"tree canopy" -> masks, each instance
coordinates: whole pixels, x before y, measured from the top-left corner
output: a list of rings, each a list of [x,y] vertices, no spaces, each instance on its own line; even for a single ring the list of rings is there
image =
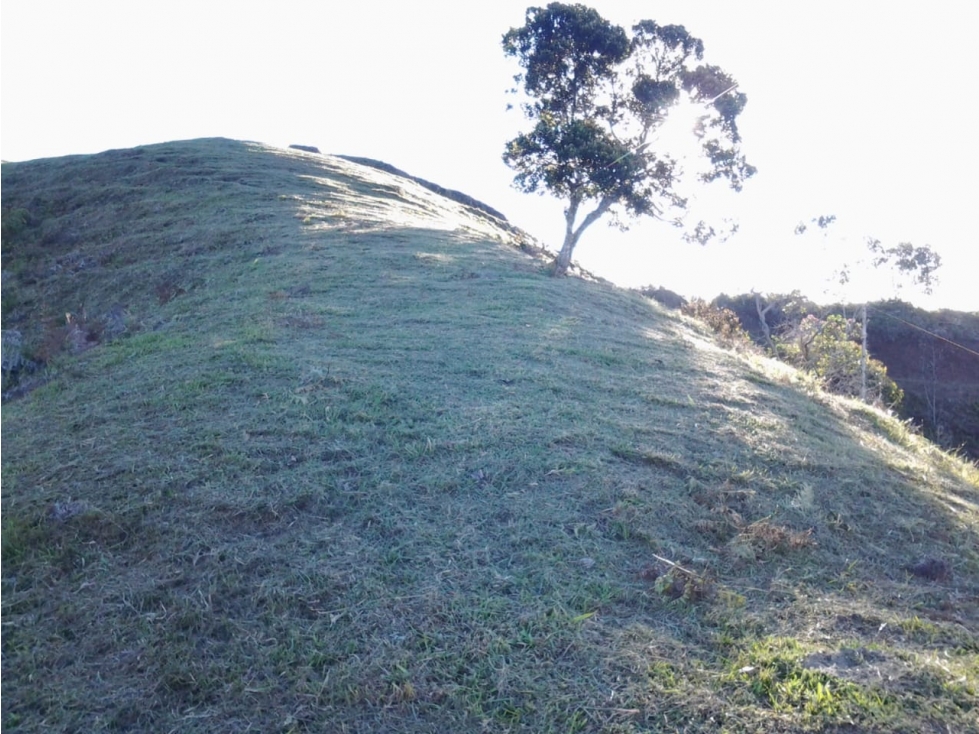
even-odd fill
[[[704,108],[693,133],[698,138],[710,167],[699,176],[704,183],[724,178],[737,191],[755,171],[739,150],[740,136],[736,122],[747,101],[734,79],[717,66],[693,63],[703,61],[704,45],[681,25],[660,25],[648,19],[634,25],[631,36],[584,5],[557,3],[527,9],[525,26],[510,29],[503,37],[504,53],[517,60],[524,71],[515,78],[528,98],[522,109],[535,126],[507,143],[503,159],[515,172],[515,186],[528,193],[547,191],[567,201],[565,238],[555,266],[555,274],[566,273],[573,250],[585,229],[614,207],[632,217],[649,216],[677,223],[688,202],[675,189],[682,172],[678,162],[665,152],[656,152],[654,134],[684,95]],[[590,210],[578,221],[583,206]]]

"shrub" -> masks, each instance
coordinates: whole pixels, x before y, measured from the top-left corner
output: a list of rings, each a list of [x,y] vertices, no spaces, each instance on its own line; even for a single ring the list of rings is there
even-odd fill
[[[861,362],[862,350],[859,340],[859,325],[852,319],[846,319],[839,315],[831,315],[825,319],[810,314],[789,330],[777,343],[784,360],[816,376],[830,392],[857,398],[861,392]],[[903,391],[887,374],[886,366],[876,359],[867,358],[867,392],[872,401],[891,407],[899,405],[903,399]]]
[[[4,207],[0,213],[0,235],[6,245],[8,245],[22,236],[28,228],[32,222],[31,214],[27,209],[21,208],[14,208]]]
[[[683,306],[681,310],[684,314],[699,319],[709,326],[719,337],[721,341],[730,346],[746,346],[751,343],[750,337],[744,329],[737,315],[728,308],[720,308],[712,305],[702,299],[696,298]]]

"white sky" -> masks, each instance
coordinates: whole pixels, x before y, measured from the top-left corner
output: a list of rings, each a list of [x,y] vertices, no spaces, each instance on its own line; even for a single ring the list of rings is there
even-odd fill
[[[500,36],[523,21],[529,0],[418,0],[406,2],[155,0],[4,0],[0,22],[2,92],[0,154],[4,160],[25,160],[206,136],[316,145],[324,152],[371,156],[484,201],[551,246],[558,247],[564,230],[561,202],[522,194],[511,188],[512,174],[500,160],[505,141],[529,126],[518,111],[504,112],[516,66],[502,55]],[[970,3],[942,0],[924,4],[842,0],[804,1],[595,0],[591,4],[610,20],[628,27],[641,18],[683,25],[706,43],[707,59],[735,76],[750,100],[740,122],[746,154],[759,171],[740,194],[725,194],[720,182],[699,194],[691,219],[737,216],[741,232],[724,244],[688,245],[670,227],[646,221],[625,235],[599,221],[586,232],[574,256],[590,269],[624,285],[663,285],[688,295],[800,289],[814,300],[824,300],[834,269],[860,258],[868,234],[890,246],[902,241],[931,245],[945,259],[935,296],[929,299],[906,287],[897,295],[925,306],[979,310],[975,221],[979,151],[971,134],[979,99],[979,49],[973,41],[974,11]],[[792,234],[797,222],[832,212],[839,220],[827,233]],[[848,292],[850,299],[896,294],[887,278],[882,290]]]

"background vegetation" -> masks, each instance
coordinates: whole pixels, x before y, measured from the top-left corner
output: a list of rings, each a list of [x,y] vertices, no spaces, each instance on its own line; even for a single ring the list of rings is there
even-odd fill
[[[950,311],[927,312],[897,299],[868,305],[868,347],[881,401],[893,407],[899,416],[913,421],[925,435],[947,449],[960,451],[971,460],[979,460],[979,314]],[[819,306],[796,294],[773,294],[763,299],[768,327],[789,350],[779,349],[779,356],[805,368],[805,363],[798,360],[798,349],[786,343],[786,337],[797,340],[806,330],[800,326],[805,322],[823,324],[833,318],[851,322],[859,308],[845,304]],[[767,339],[759,318],[755,294],[744,294],[732,297],[719,296],[710,305],[735,313],[740,324],[757,344],[766,345]],[[843,341],[859,345],[859,336],[844,335]],[[843,389],[844,394],[854,394],[851,380]],[[843,345],[842,349],[852,352],[854,347]]]

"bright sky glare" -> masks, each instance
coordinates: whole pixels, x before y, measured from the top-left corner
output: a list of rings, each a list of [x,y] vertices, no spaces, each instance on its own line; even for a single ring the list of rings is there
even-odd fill
[[[587,268],[623,285],[661,284],[688,296],[800,290],[815,300],[899,296],[924,306],[979,311],[975,280],[979,269],[974,220],[979,152],[966,131],[977,105],[979,51],[972,39],[972,7],[952,0],[903,5],[873,0],[700,2],[693,0],[594,0],[591,4],[607,18],[626,27],[643,18],[682,25],[705,42],[707,58],[734,76],[750,100],[740,122],[746,154],[760,171],[737,196],[717,185],[697,189],[690,220],[737,218],[741,230],[729,240],[703,246],[682,242],[677,231],[651,221],[624,234],[598,221],[583,237],[575,256]],[[298,1],[233,3],[214,0],[4,0],[0,28],[2,91],[0,154],[4,160],[25,160],[206,136],[316,145],[323,151],[371,156],[484,201],[554,248],[563,236],[562,202],[516,192],[501,157],[504,142],[529,125],[516,110],[505,112],[516,66],[501,53],[501,35],[524,20],[529,0],[462,3],[450,0],[417,0],[411,3]],[[865,236],[875,236],[889,246],[902,241],[931,245],[945,260],[934,297],[926,298],[909,287],[895,293],[889,275],[855,279],[847,293],[832,289],[832,272],[863,257]],[[794,236],[795,224],[823,214],[837,214],[837,225]]]

